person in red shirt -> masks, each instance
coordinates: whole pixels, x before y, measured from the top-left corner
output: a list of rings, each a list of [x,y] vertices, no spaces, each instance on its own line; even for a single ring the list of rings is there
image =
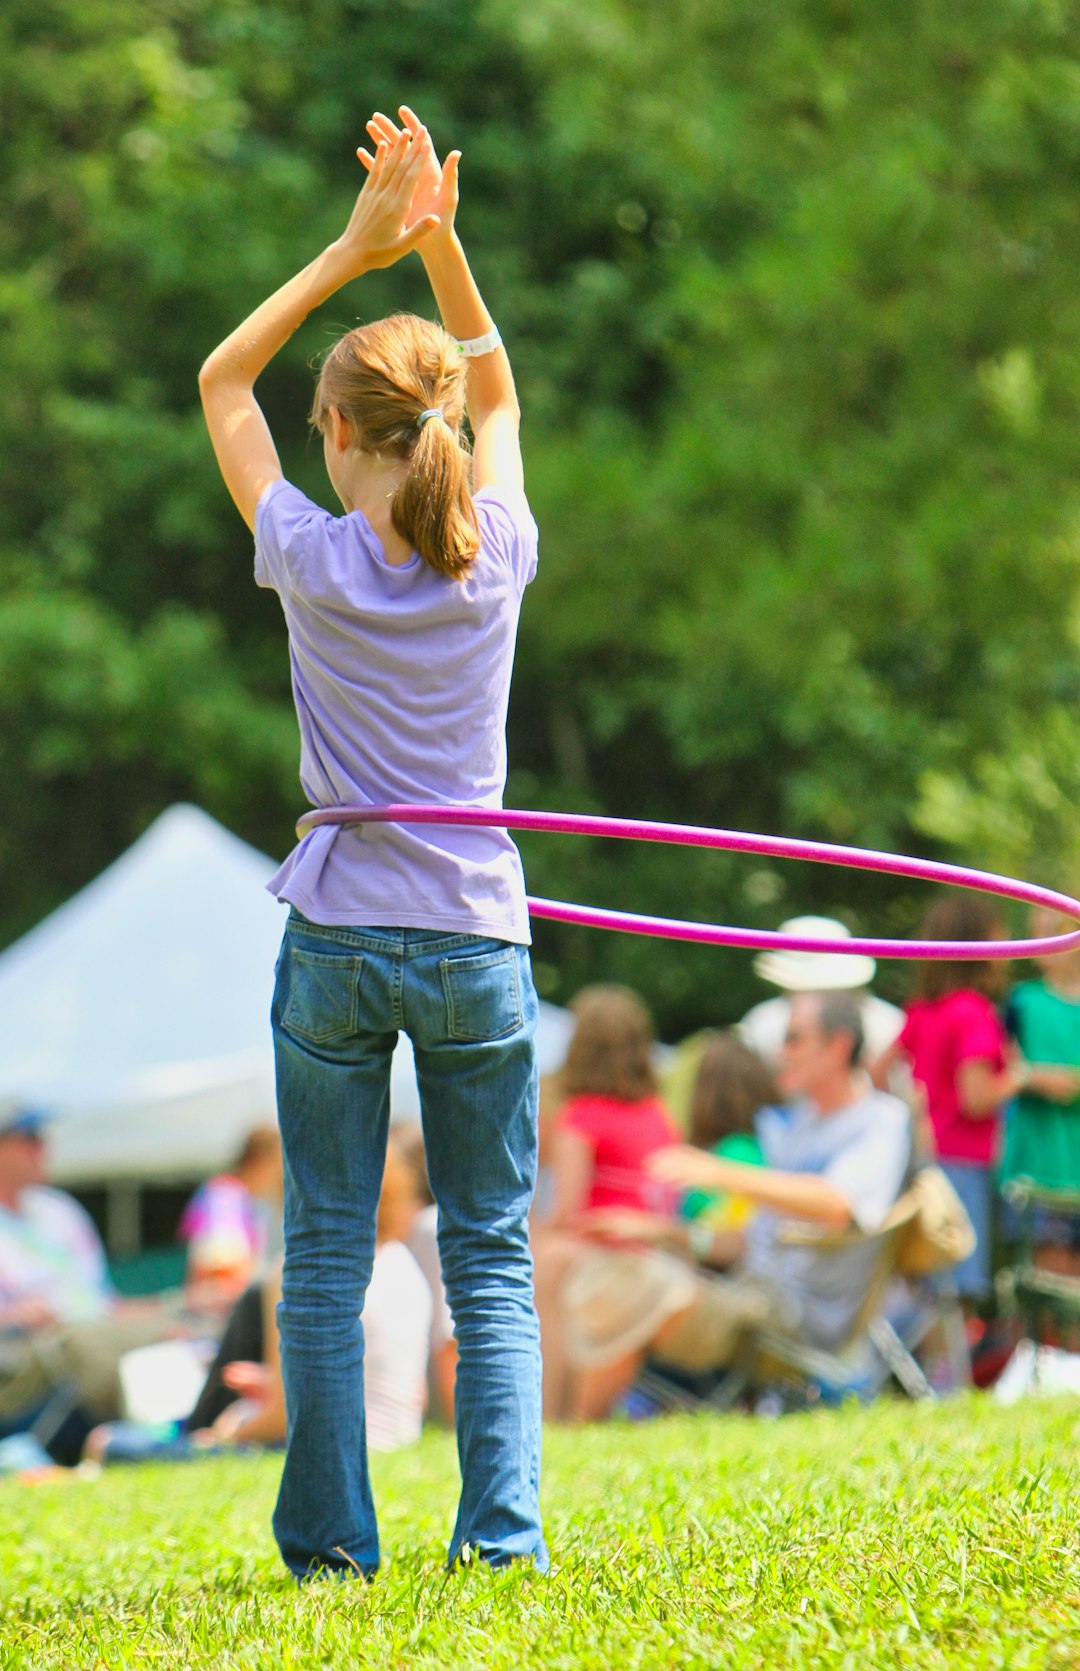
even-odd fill
[[[544,1371],[544,1415],[550,1419],[564,1419],[573,1403],[572,1373],[564,1352],[560,1290],[568,1268],[587,1244],[592,1219],[598,1230],[612,1209],[641,1213],[643,1220],[673,1207],[677,1192],[648,1175],[644,1162],[659,1148],[682,1140],[675,1122],[658,1095],[652,1063],[655,1035],[649,1012],[637,995],[622,986],[604,985],[585,988],[571,1006],[577,1022],[560,1079],[563,1101],[555,1120],[551,1144],[549,1206],[533,1235],[537,1308],[540,1317]]]
[[[964,1204],[977,1235],[976,1249],[951,1273],[969,1310],[991,1292],[992,1168],[998,1146],[1002,1108],[1023,1084],[1024,1068],[1014,1060],[996,1004],[1007,984],[1007,964],[1002,960],[988,961],[927,961],[917,965],[916,990],[898,1040],[875,1065],[873,1077],[880,1086],[898,1055],[907,1059],[923,1098],[938,1160]],[[932,940],[985,941],[1004,938],[1004,928],[991,902],[951,891],[934,902],[920,924],[919,937]]]
[[[577,1022],[562,1075],[563,1104],[557,1119],[552,1148],[552,1198],[548,1228],[587,1228],[587,1216],[592,1210],[617,1206],[655,1211],[657,1185],[645,1171],[645,1160],[656,1148],[682,1140],[673,1119],[658,1095],[651,1059],[655,1038],[651,1017],[643,1002],[629,989],[610,985],[585,988],[571,1006]]]

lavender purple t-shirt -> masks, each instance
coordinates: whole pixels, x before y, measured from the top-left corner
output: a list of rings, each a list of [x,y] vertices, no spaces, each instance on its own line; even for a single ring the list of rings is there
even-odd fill
[[[301,737],[300,781],[311,805],[409,803],[501,807],[506,773],[505,723],[521,597],[537,566],[537,528],[523,493],[485,487],[474,496],[482,547],[463,582],[439,574],[417,555],[394,567],[362,512],[334,518],[283,479],[264,490],[255,513],[255,581],[278,592],[288,627],[293,690]],[[303,838],[267,886],[317,924],[422,928],[483,935],[528,945],[530,936],[521,860],[505,830],[391,825],[318,828]]]

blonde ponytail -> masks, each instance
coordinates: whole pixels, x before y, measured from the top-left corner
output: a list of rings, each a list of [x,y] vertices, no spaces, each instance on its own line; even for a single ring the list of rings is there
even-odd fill
[[[441,416],[424,423],[411,455],[409,472],[391,503],[392,525],[432,567],[457,579],[464,578],[479,548],[479,530],[470,487],[469,459],[458,439]]]
[[[481,544],[471,489],[470,459],[460,434],[464,417],[466,369],[454,340],[441,326],[401,313],[346,334],[329,353],[321,370],[310,421],[321,430],[332,405],[352,422],[364,450],[409,459],[409,469],[391,504],[393,527],[433,569],[458,580],[466,576]]]

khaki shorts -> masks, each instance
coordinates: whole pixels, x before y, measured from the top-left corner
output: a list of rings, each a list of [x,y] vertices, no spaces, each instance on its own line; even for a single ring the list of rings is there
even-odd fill
[[[107,1315],[95,1320],[52,1327],[37,1331],[18,1342],[8,1343],[9,1350],[0,1361],[0,1418],[16,1418],[61,1388],[69,1389],[80,1405],[94,1420],[111,1420],[124,1413],[119,1370],[120,1360],[127,1351],[169,1338],[176,1332],[166,1315],[140,1314],[130,1315]]]
[[[793,1321],[781,1293],[765,1279],[742,1274],[706,1278],[676,1256],[657,1250],[601,1249],[583,1254],[569,1270],[561,1291],[569,1359],[580,1368],[599,1367],[649,1347],[659,1360],[689,1373],[703,1373],[730,1363],[743,1332],[764,1326],[786,1328]]]

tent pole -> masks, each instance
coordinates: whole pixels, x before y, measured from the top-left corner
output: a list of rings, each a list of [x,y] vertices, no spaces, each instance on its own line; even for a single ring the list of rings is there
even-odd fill
[[[141,1247],[141,1191],[139,1183],[129,1179],[111,1179],[106,1186],[106,1242],[109,1255],[114,1258],[137,1253]]]

